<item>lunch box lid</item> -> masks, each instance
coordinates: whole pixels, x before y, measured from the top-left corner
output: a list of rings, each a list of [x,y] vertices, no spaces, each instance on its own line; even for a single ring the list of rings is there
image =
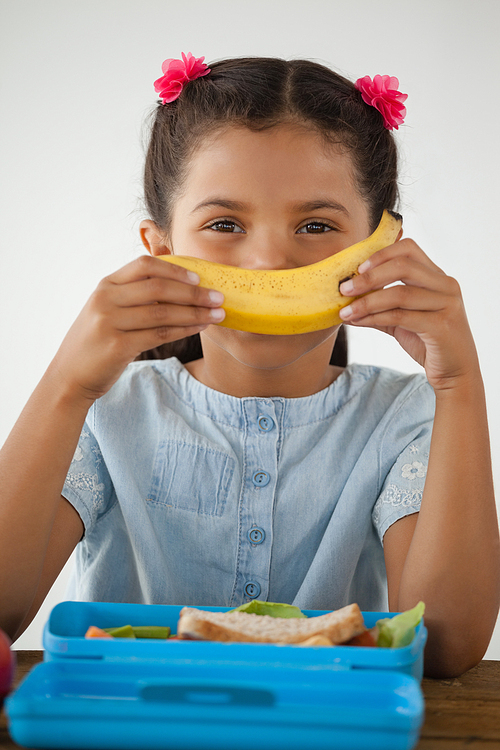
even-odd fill
[[[235,748],[239,750],[302,750],[308,746],[321,750],[334,747],[338,750],[397,750],[415,747],[423,719],[424,704],[418,680],[396,671],[363,670],[316,671],[299,669],[265,670],[255,666],[147,663],[141,661],[117,662],[72,659],[46,662],[37,665],[5,704],[11,736],[19,744],[34,748],[71,748],[111,750],[177,750],[181,747],[196,750]]]
[[[90,624],[101,628],[125,625],[169,625],[175,633],[180,606],[74,602],[64,602],[54,607],[44,630],[45,661],[34,668],[5,703],[11,736],[17,743],[34,748],[69,748],[116,750],[184,749],[189,750],[256,750],[301,750],[305,747],[344,750],[409,750],[417,744],[424,715],[424,701],[418,679],[427,631],[421,622],[412,645],[397,650],[360,647],[305,647],[268,644],[120,639],[85,639],[84,635]],[[363,613],[368,628],[388,613]],[[324,615],[323,611],[303,611],[309,616]],[[211,611],[228,611],[219,607],[202,607]]]

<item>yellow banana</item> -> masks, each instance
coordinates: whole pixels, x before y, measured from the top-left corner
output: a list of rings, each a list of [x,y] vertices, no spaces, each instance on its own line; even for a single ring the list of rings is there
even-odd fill
[[[277,270],[254,270],[220,264],[193,257],[169,255],[158,256],[163,260],[181,266],[198,274],[201,280],[200,286],[220,291],[226,296],[222,306],[226,312],[226,317],[219,325],[238,330],[264,334],[285,335],[304,333],[325,329],[342,322],[338,314],[340,309],[355,298],[342,296],[339,291],[340,282],[357,274],[357,267],[377,251],[395,242],[403,221],[399,215],[385,210],[377,229],[367,238],[317,263],[296,268]]]

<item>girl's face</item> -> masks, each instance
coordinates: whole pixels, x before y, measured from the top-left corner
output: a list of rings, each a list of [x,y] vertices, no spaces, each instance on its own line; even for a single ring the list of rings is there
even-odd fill
[[[193,155],[182,194],[175,204],[168,250],[176,254],[193,256],[225,264],[254,269],[287,269],[315,263],[367,237],[370,233],[369,209],[356,188],[351,156],[332,146],[327,147],[318,134],[300,127],[280,126],[261,132],[232,126],[207,139]],[[263,336],[212,325],[202,333],[202,342],[206,339],[222,348],[243,364],[258,368],[273,369],[290,364],[330,339],[330,350],[338,327],[316,332],[291,336]]]

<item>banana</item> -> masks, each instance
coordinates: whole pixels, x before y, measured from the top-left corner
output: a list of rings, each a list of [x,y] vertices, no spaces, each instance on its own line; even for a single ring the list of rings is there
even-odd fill
[[[342,296],[338,290],[341,282],[357,274],[357,267],[377,251],[396,241],[402,222],[401,215],[385,210],[376,231],[367,238],[317,263],[296,268],[277,270],[253,270],[220,264],[193,257],[169,255],[158,256],[163,260],[183,267],[197,273],[201,279],[200,286],[220,291],[226,296],[222,306],[227,316],[219,325],[233,329],[255,333],[278,335],[288,335],[316,331],[340,324],[339,310],[356,298]]]

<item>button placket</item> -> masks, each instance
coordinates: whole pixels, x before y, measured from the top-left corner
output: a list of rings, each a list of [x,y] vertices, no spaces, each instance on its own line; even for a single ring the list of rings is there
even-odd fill
[[[246,468],[244,482],[240,499],[240,540],[234,598],[234,604],[258,598],[266,599],[268,594],[272,541],[272,523],[278,464],[277,457],[279,441],[279,410],[282,406],[274,400],[249,399],[244,400],[243,406],[245,418],[245,447],[244,464]]]

